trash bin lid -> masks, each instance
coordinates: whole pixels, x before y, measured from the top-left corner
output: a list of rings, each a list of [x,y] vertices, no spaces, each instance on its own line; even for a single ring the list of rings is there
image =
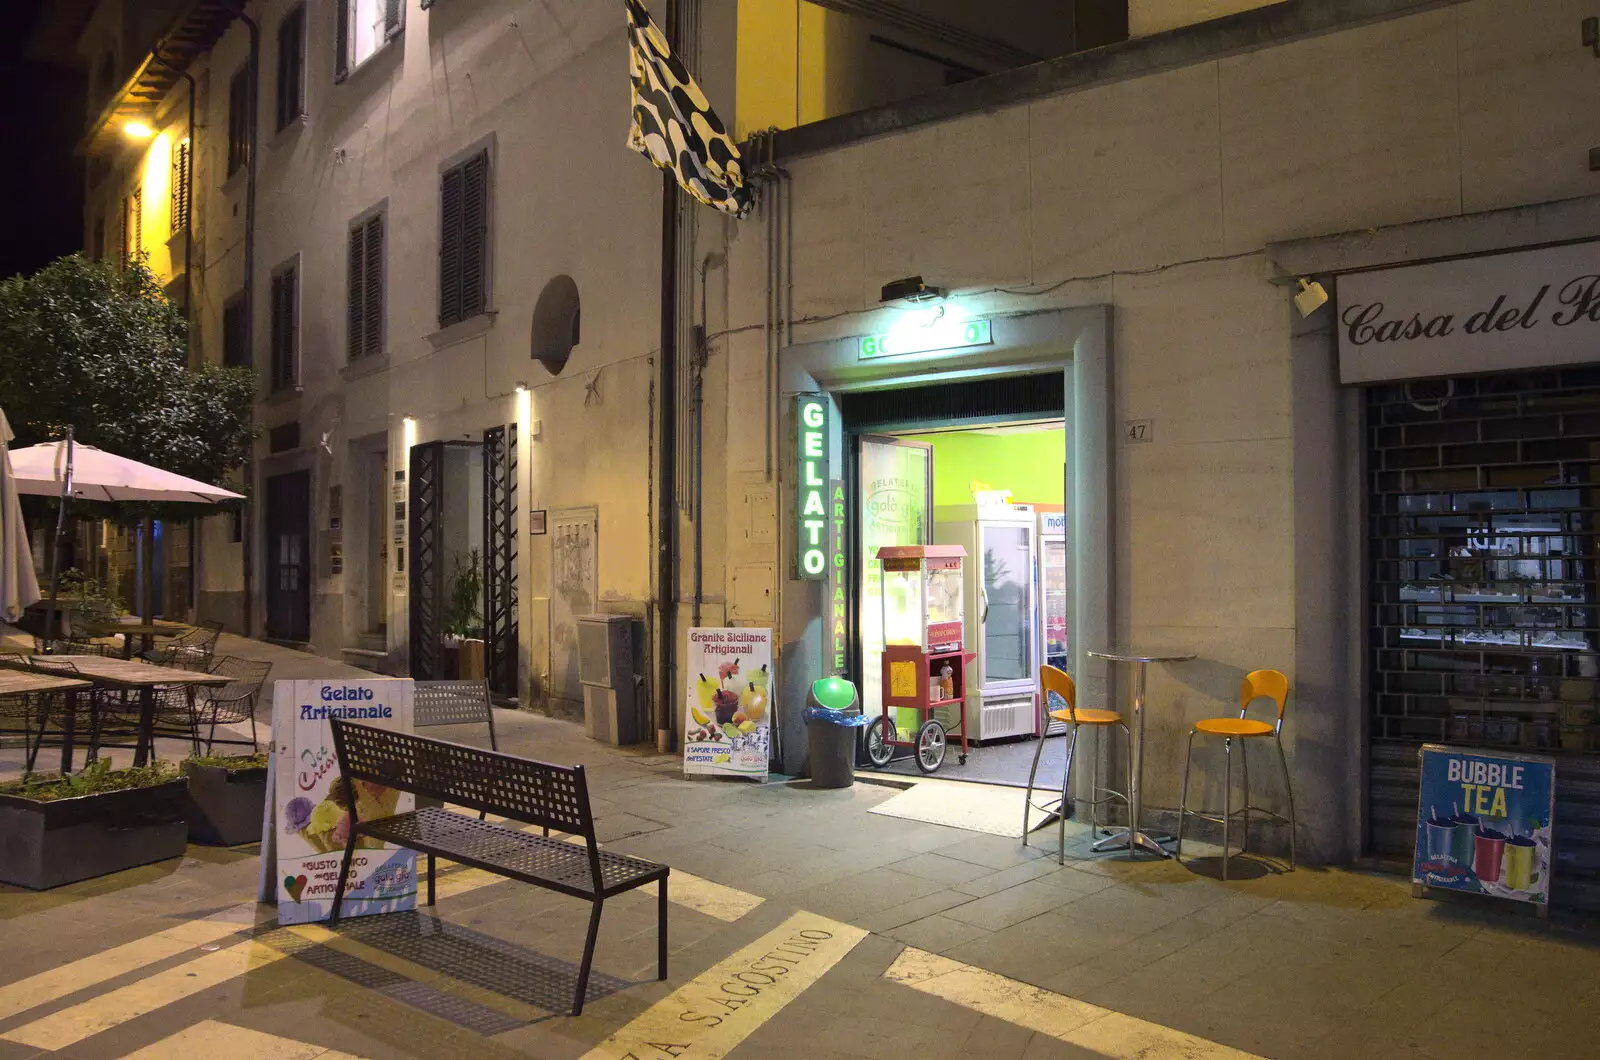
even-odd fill
[[[854,685],[848,680],[835,676],[816,680],[811,687],[810,698],[816,705],[834,710],[844,710],[856,705],[857,693]]]
[[[857,713],[829,709],[825,707],[809,706],[803,712],[803,717],[806,722],[815,721],[847,727],[863,727],[869,724],[872,719]]]

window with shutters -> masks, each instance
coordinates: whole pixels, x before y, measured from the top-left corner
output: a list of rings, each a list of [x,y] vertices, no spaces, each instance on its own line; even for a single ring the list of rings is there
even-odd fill
[[[271,279],[269,332],[270,352],[270,387],[275,391],[289,389],[297,385],[299,380],[299,308],[298,257],[275,270]]]
[[[252,88],[248,63],[233,74],[229,88],[228,134],[226,175],[231,177],[248,163],[253,141],[254,109],[252,103]]]
[[[142,253],[142,189],[136,188],[125,198],[123,206],[122,263],[138,260]]]
[[[177,145],[172,154],[172,167],[170,196],[171,230],[174,234],[182,232],[188,225],[190,206],[189,196],[192,148],[190,139],[186,138]]]
[[[403,31],[405,0],[337,0],[336,51],[336,80],[342,80],[380,51]]]
[[[225,365],[238,367],[252,365],[249,318],[245,294],[240,291],[224,303],[222,332],[223,348],[223,361]]]
[[[443,328],[485,312],[488,304],[489,228],[489,151],[484,148],[443,173],[441,180],[441,214],[439,292],[439,326]]]
[[[347,359],[351,362],[382,351],[384,342],[385,283],[385,215],[381,208],[358,219],[350,226],[348,243],[347,334]]]
[[[276,96],[276,128],[282,130],[305,114],[305,88],[304,69],[306,10],[303,4],[292,9],[279,24]]]

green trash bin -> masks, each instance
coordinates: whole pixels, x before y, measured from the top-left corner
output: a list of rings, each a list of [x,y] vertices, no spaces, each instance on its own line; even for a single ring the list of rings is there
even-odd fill
[[[813,683],[803,715],[807,728],[811,781],[815,788],[847,788],[853,784],[858,731],[870,722],[854,708],[857,700],[856,690],[850,681],[831,676]]]

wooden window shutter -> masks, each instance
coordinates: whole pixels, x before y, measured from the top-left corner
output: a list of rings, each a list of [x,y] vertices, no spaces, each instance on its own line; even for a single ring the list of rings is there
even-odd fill
[[[335,42],[336,50],[335,81],[340,83],[347,77],[350,67],[350,29],[351,7],[354,0],[334,0],[337,13]]]
[[[384,16],[385,33],[386,39],[392,39],[402,30],[404,6],[403,0],[386,0]]]
[[[188,224],[189,210],[189,180],[192,146],[190,142],[185,141],[178,144],[173,153],[172,184],[170,191],[171,215],[171,229],[173,233],[181,233]]]
[[[296,345],[295,341],[297,277],[297,268],[291,267],[273,277],[271,297],[271,381],[274,389],[283,389],[293,386],[296,380]]]
[[[374,354],[380,351],[383,343],[383,328],[385,300],[384,251],[385,224],[383,215],[379,214],[365,223],[364,306],[364,327],[365,341],[362,353]]]
[[[278,38],[277,126],[281,131],[304,113],[303,63],[306,9],[301,5],[289,13],[280,24]]]
[[[365,289],[363,270],[365,258],[363,243],[365,225],[357,225],[349,232],[347,307],[347,360],[355,360],[365,351],[363,298]]]
[[[463,239],[461,297],[463,318],[482,312],[486,307],[488,231],[488,154],[484,151],[463,164],[463,208],[462,225]]]
[[[464,319],[462,289],[463,231],[462,233],[464,175],[462,166],[446,171],[441,182],[441,206],[439,316],[440,328],[446,327]]]

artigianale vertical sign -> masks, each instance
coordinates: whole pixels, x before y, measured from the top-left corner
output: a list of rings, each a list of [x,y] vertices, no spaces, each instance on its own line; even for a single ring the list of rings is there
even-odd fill
[[[799,580],[822,580],[827,576],[829,540],[828,471],[828,401],[824,394],[801,394],[795,398],[796,452],[795,578]]]

